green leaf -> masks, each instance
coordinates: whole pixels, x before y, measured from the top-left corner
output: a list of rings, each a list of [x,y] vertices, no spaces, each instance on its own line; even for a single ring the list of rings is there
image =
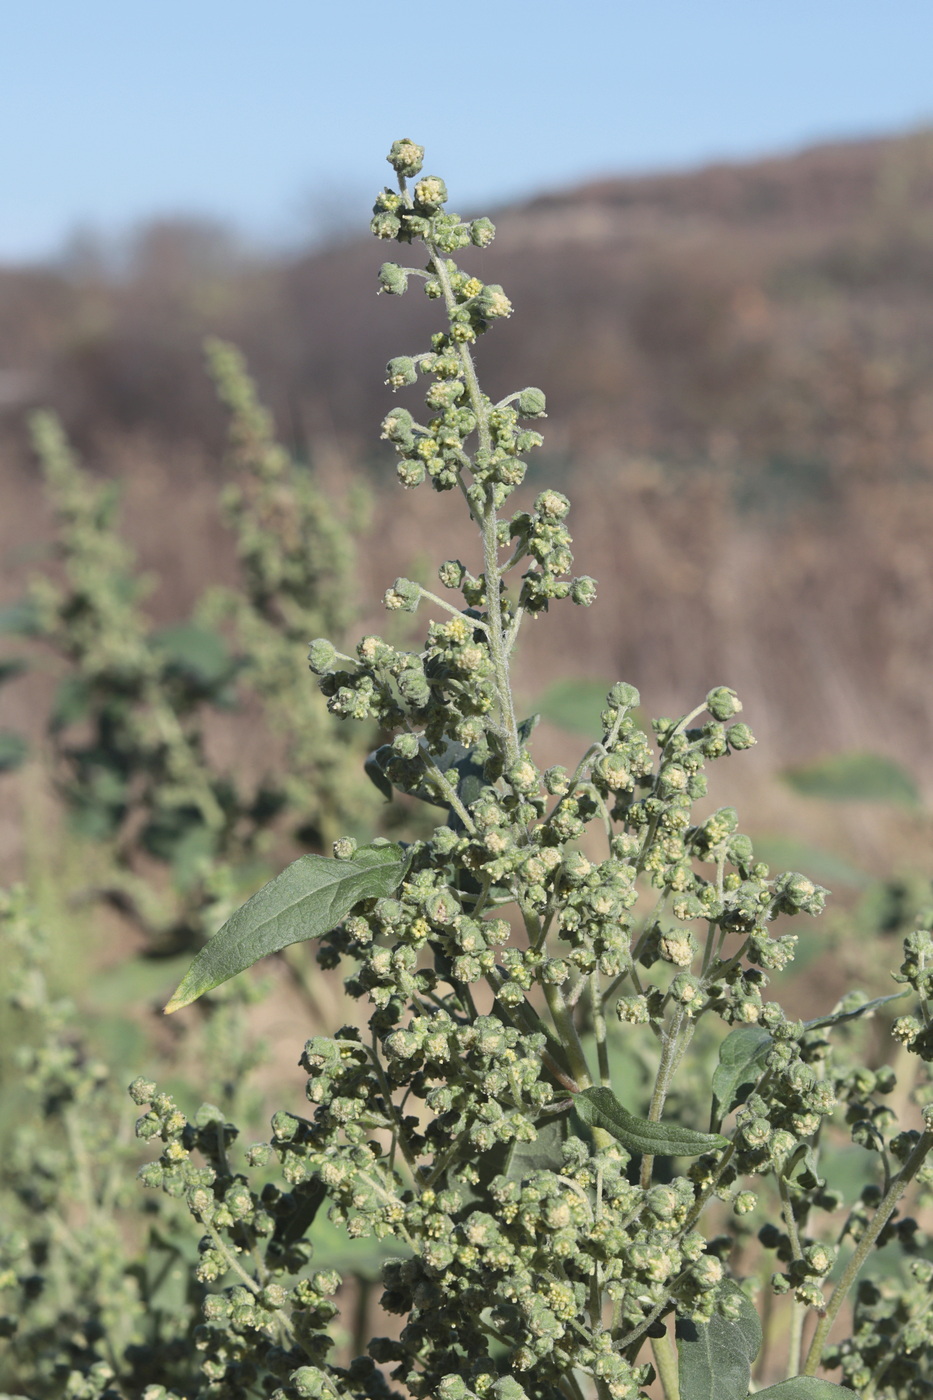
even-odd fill
[[[391,895],[400,884],[407,866],[407,856],[399,845],[383,842],[360,848],[349,861],[308,855],[298,858],[236,911],[197,955],[165,1009],[166,1013],[177,1011],[265,957],[289,945],[328,934],[361,900]]]
[[[0,773],[12,771],[21,766],[25,760],[28,752],[28,746],[25,740],[18,734],[12,731],[2,730],[0,734]]]
[[[0,610],[0,633],[24,636],[31,636],[36,635],[38,628],[37,607],[31,598],[26,597]]]
[[[304,1238],[313,1223],[321,1205],[326,1198],[326,1188],[319,1177],[314,1177],[309,1181],[297,1183],[291,1191],[293,1212],[285,1217],[285,1224],[280,1226],[282,1244],[289,1246]]]
[[[879,1007],[908,995],[909,989],[904,990],[869,1000],[848,1009],[844,1008],[824,1016],[804,1023],[805,1030],[821,1029],[855,1019],[873,1011]]]
[[[718,1134],[701,1133],[672,1123],[658,1123],[632,1115],[622,1106],[610,1088],[594,1087],[578,1092],[573,1099],[573,1107],[584,1122],[607,1131],[633,1153],[655,1156],[696,1156],[729,1146],[728,1140]]]
[[[547,1170],[559,1173],[563,1165],[563,1145],[568,1135],[569,1124],[567,1114],[560,1114],[544,1119],[537,1128],[535,1139],[531,1142],[513,1141],[510,1145],[502,1174],[510,1181],[521,1181],[537,1170]]]
[[[569,677],[552,683],[538,700],[537,708],[542,718],[552,724],[572,732],[594,737],[602,733],[601,714],[606,706],[606,697],[612,685],[611,681],[592,679],[582,680]]]
[[[169,668],[202,687],[212,689],[225,684],[236,669],[236,662],[231,656],[223,637],[212,629],[190,622],[185,622],[161,629],[150,636],[150,645],[162,655]]]
[[[485,783],[483,767],[473,759],[472,752],[459,743],[448,741],[442,754],[433,756],[433,761],[439,770],[450,778],[461,801],[468,807],[476,799]],[[394,784],[385,773],[386,764],[395,755],[391,745],[384,745],[369,754],[364,764],[364,770],[377,788],[390,801]],[[446,808],[448,804],[443,794],[439,792],[427,773],[410,786],[398,788],[406,794],[440,807]]]
[[[790,837],[770,836],[756,837],[754,842],[755,858],[764,861],[774,870],[800,870],[816,882],[834,888],[840,885],[847,885],[856,888],[867,888],[873,881],[865,872],[833,852]]]
[[[712,1077],[713,1109],[714,1121],[718,1123],[734,1108],[743,1102],[765,1068],[765,1062],[773,1044],[770,1034],[760,1026],[742,1026],[729,1033],[721,1044],[718,1063]]]
[[[857,1393],[848,1387],[832,1383],[815,1377],[799,1376],[781,1382],[755,1393],[754,1400],[843,1400],[847,1396],[857,1400]]]
[[[92,697],[91,687],[79,676],[72,675],[64,678],[56,689],[49,715],[48,725],[52,734],[57,733],[68,726],[81,720],[86,716],[90,708]]]
[[[916,808],[920,802],[919,793],[911,777],[894,761],[878,754],[853,752],[836,754],[820,761],[786,770],[783,775],[787,784],[802,795],[836,801],[890,802]]]
[[[720,1297],[725,1293],[738,1302],[739,1316],[729,1320],[716,1311],[707,1324],[684,1319],[678,1321],[676,1327],[680,1400],[747,1400],[752,1365],[761,1347],[762,1331],[758,1312],[739,1287],[730,1280],[725,1280],[720,1289]]]
[[[15,657],[0,661],[0,685],[15,679],[26,672],[30,666],[26,658]]]
[[[517,731],[520,742],[524,745],[528,744],[534,731],[542,717],[539,713],[535,713],[518,723]]]
[[[391,750],[391,746],[385,745],[369,753],[364,762],[364,771],[387,801],[391,801],[393,797],[393,785],[387,777],[382,766],[383,760]]]

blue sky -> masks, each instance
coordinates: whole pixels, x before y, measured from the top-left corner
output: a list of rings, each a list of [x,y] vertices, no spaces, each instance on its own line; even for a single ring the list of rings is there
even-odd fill
[[[390,175],[383,158],[391,139],[405,134],[427,146],[429,170],[445,175],[461,213],[598,174],[677,168],[797,148],[818,140],[888,133],[933,123],[933,0],[579,0],[575,3],[465,0],[456,5],[399,0],[54,0],[5,0],[0,18],[3,79],[0,89],[0,257],[8,261],[52,255],[80,227],[118,235],[152,215],[190,213],[228,220],[251,239],[292,243],[358,208],[365,222],[373,193]]]

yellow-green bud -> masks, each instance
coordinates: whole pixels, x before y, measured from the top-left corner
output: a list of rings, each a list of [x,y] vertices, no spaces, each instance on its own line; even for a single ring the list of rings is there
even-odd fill
[[[418,377],[414,360],[406,356],[394,358],[387,363],[386,370],[387,376],[386,383],[396,389],[416,383]]]
[[[473,244],[480,248],[484,248],[492,242],[495,236],[495,227],[489,218],[484,217],[472,221],[470,225],[470,237]]]
[[[370,225],[371,231],[375,236],[384,239],[391,239],[396,237],[401,228],[401,222],[395,215],[388,212],[378,212],[373,218]]]
[[[570,503],[567,497],[558,491],[549,489],[539,494],[534,503],[534,509],[535,513],[549,520],[560,520],[566,516],[570,508]]]
[[[570,586],[570,597],[573,602],[581,606],[589,606],[596,600],[596,580],[589,576],[584,575],[573,579]]]
[[[527,418],[546,417],[546,399],[544,394],[540,389],[529,387],[522,391],[518,398],[518,409],[521,416]]]
[[[404,610],[410,612],[416,611],[421,595],[420,585],[410,579],[399,577],[384,596],[384,605],[389,610]]]
[[[388,262],[382,264],[379,274],[380,292],[385,292],[394,295],[401,295],[407,290],[408,276],[408,270],[394,263]]]
[[[406,177],[413,177],[419,173],[422,167],[424,155],[424,148],[416,144],[407,137],[393,142],[387,160],[399,176]]]
[[[512,315],[512,304],[500,285],[490,283],[476,296],[476,305],[481,315],[488,319],[506,318]]]
[[[432,212],[440,207],[446,202],[448,195],[446,184],[439,176],[428,176],[420,180],[415,187],[414,195],[417,205],[424,211]]]
[[[741,711],[743,707],[735,692],[727,687],[716,687],[706,695],[706,707],[709,713],[717,720],[724,721],[729,719]]]
[[[318,638],[310,643],[308,654],[309,667],[314,674],[321,675],[325,674],[331,669],[336,658],[336,649],[328,639]]]

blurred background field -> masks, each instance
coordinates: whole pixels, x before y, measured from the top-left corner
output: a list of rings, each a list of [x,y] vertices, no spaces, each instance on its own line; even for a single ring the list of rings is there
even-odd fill
[[[882,870],[902,843],[901,825],[875,810],[804,809],[773,778],[784,769],[841,752],[873,751],[905,766],[921,796],[933,787],[929,644],[933,611],[933,134],[822,146],[791,156],[676,175],[604,180],[495,210],[499,238],[483,259],[484,276],[507,286],[517,313],[484,348],[481,367],[493,396],[510,390],[516,373],[549,394],[545,446],[531,466],[527,492],[556,484],[571,495],[578,564],[599,579],[599,603],[582,617],[554,614],[527,630],[519,680],[530,706],[546,686],[565,677],[638,683],[648,713],[670,713],[723,681],[738,688],[761,746],[733,764],[728,800],[753,793],[758,826],[827,826],[830,846]],[[402,496],[377,428],[390,399],[379,374],[387,357],[418,342],[432,310],[416,292],[392,307],[372,295],[381,249],[362,238],[344,238],[297,256],[246,255],[221,228],[177,219],[142,228],[119,267],[91,247],[70,262],[0,271],[4,347],[2,589],[8,603],[44,562],[50,527],[25,426],[31,407],[52,406],[91,474],[121,483],[124,532],[157,582],[146,607],[158,627],[184,619],[205,587],[233,579],[233,549],[217,505],[225,477],[223,416],[203,365],[203,337],[218,332],[242,348],[283,441],[326,491],[343,497],[357,484],[369,495],[369,524],[358,537],[359,578],[350,587],[368,628],[380,625],[373,601],[400,571],[429,573],[436,564],[422,542],[438,538],[448,501],[423,492]],[[4,689],[5,727],[35,732],[44,678],[39,674]],[[0,854],[9,871],[22,859],[15,780],[9,779]],[[228,752],[249,751],[249,725]]]

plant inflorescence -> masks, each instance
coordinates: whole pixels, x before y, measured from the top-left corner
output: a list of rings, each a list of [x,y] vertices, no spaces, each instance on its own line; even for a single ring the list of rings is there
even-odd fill
[[[421,174],[422,148],[402,139],[388,155],[399,182],[378,196],[371,229],[380,239],[424,247],[425,266],[382,265],[379,288],[392,296],[419,282],[444,321],[426,349],[388,362],[393,390],[426,383],[427,414],[396,406],[382,424],[406,490],[425,483],[461,497],[477,531],[477,559],[440,563],[440,592],[402,576],[384,594],[387,610],[430,613],[423,644],[415,649],[369,634],[348,654],[326,638],[311,643],[310,664],[332,715],[377,726],[386,738],[365,764],[377,788],[437,804],[447,820],[409,844],[338,837],[331,857],[303,856],[237,911],[198,954],[167,1008],[177,1011],[267,954],[314,937],[319,967],[342,968],[360,1016],[331,1035],[312,1035],[302,1053],[308,1108],[276,1112],[270,1138],[237,1155],[235,1127],[209,1105],[190,1119],[150,1080],[136,1079],[137,1134],[160,1151],[141,1171],[144,1184],[185,1202],[201,1233],[196,1278],[207,1294],[194,1338],[203,1399],[414,1396],[419,1400],[630,1400],[656,1383],[667,1400],[742,1400],[755,1389],[778,1400],[823,1400],[834,1393],[920,1400],[933,1381],[932,1270],[922,1226],[898,1208],[912,1182],[928,1206],[933,1120],[921,1064],[930,1059],[931,916],[906,940],[898,993],[871,1001],[855,993],[805,1024],[769,996],[771,978],[792,963],[798,936],[788,921],[821,913],[826,892],[801,873],[775,873],[757,857],[732,808],[708,809],[706,766],[755,744],[734,691],[716,685],[690,713],[642,728],[636,687],[621,681],[608,690],[600,730],[574,767],[541,766],[534,744],[535,717],[518,714],[509,669],[523,623],[557,604],[591,606],[596,583],[573,572],[567,496],[551,487],[513,511],[546,399],[529,386],[494,402],[479,387],[473,345],[513,309],[503,289],[458,266],[456,253],[492,242],[493,224],[448,213],[444,181]],[[374,1239],[386,1250],[378,1321],[364,1307],[350,1348],[333,1329],[347,1290],[341,1271],[315,1263],[315,1237],[325,1211],[352,1241]],[[893,1021],[899,1072],[863,1057],[864,1023],[910,992],[918,1006]],[[897,1249],[886,1276],[853,1286],[876,1247]],[[829,1334],[854,1296],[855,1322],[843,1341]],[[816,1376],[822,1368],[841,1368],[842,1388]],[[170,1379],[145,1396],[179,1396]]]

